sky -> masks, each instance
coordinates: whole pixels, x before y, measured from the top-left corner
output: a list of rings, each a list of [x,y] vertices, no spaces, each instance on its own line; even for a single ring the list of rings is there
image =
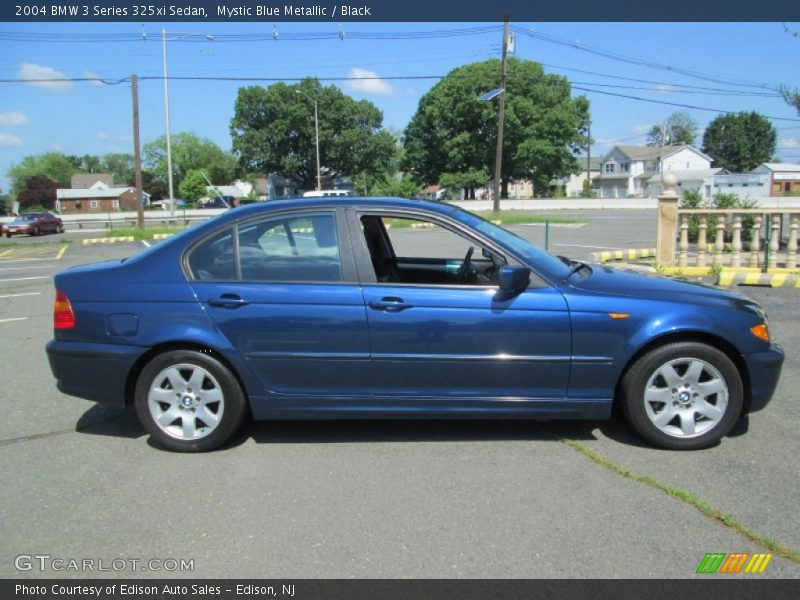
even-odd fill
[[[800,88],[800,23],[512,23],[515,33],[514,57],[542,62],[546,72],[564,75],[573,83],[573,95],[585,94],[590,102],[594,156],[605,154],[615,145],[644,145],[648,129],[677,110],[686,110],[698,123],[701,131],[720,111],[755,111],[770,117],[778,132],[778,157],[786,162],[800,162],[800,115],[774,93],[781,84]],[[384,114],[384,125],[404,130],[425,93],[454,67],[500,56],[502,23],[297,23],[165,23],[169,35],[167,47],[169,77],[285,78],[375,76],[386,79],[333,82],[353,98],[371,100]],[[0,83],[0,189],[8,190],[7,170],[25,156],[55,150],[68,154],[132,153],[131,95],[129,82],[113,85],[94,81],[61,83]],[[162,76],[161,23],[0,23],[0,79],[100,78],[110,82],[136,74],[140,77]],[[231,150],[229,127],[238,87],[269,82],[172,80],[169,85],[171,133],[191,131]],[[163,81],[143,80],[139,87],[142,144],[164,135]]]

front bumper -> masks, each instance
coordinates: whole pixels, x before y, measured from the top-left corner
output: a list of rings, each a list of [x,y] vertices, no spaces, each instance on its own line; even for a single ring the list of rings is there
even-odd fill
[[[770,401],[778,384],[784,359],[784,353],[780,346],[773,344],[767,352],[741,355],[747,366],[750,382],[750,395],[749,412],[754,412],[763,409]]]
[[[146,352],[147,348],[133,346],[90,344],[52,340],[45,346],[52,373],[57,381],[57,389],[66,394],[118,407],[124,407],[126,403],[126,386],[130,372],[137,360]]]

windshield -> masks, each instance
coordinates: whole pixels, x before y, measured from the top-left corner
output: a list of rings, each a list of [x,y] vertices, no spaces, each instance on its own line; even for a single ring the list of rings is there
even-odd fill
[[[464,209],[454,206],[457,218],[481,233],[508,248],[538,270],[559,279],[565,278],[569,274],[570,268],[559,259],[515,234],[496,225]]]
[[[36,220],[37,219],[39,215],[34,213],[25,213],[27,214],[22,214],[19,218],[19,220],[26,221]]]

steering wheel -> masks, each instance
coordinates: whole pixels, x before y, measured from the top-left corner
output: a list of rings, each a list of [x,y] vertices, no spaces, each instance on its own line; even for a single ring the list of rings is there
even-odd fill
[[[470,246],[463,261],[463,262],[456,275],[456,282],[461,283],[466,277],[469,271],[471,264],[471,258],[474,252],[474,247]]]

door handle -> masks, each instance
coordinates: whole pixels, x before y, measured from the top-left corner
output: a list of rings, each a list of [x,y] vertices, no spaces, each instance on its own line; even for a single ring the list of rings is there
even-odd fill
[[[378,301],[371,301],[368,303],[371,309],[387,312],[398,312],[413,307],[413,305],[406,303],[400,297],[386,297]]]
[[[223,294],[218,298],[212,298],[207,301],[210,306],[230,309],[234,309],[248,304],[250,303],[244,300],[236,294]]]

